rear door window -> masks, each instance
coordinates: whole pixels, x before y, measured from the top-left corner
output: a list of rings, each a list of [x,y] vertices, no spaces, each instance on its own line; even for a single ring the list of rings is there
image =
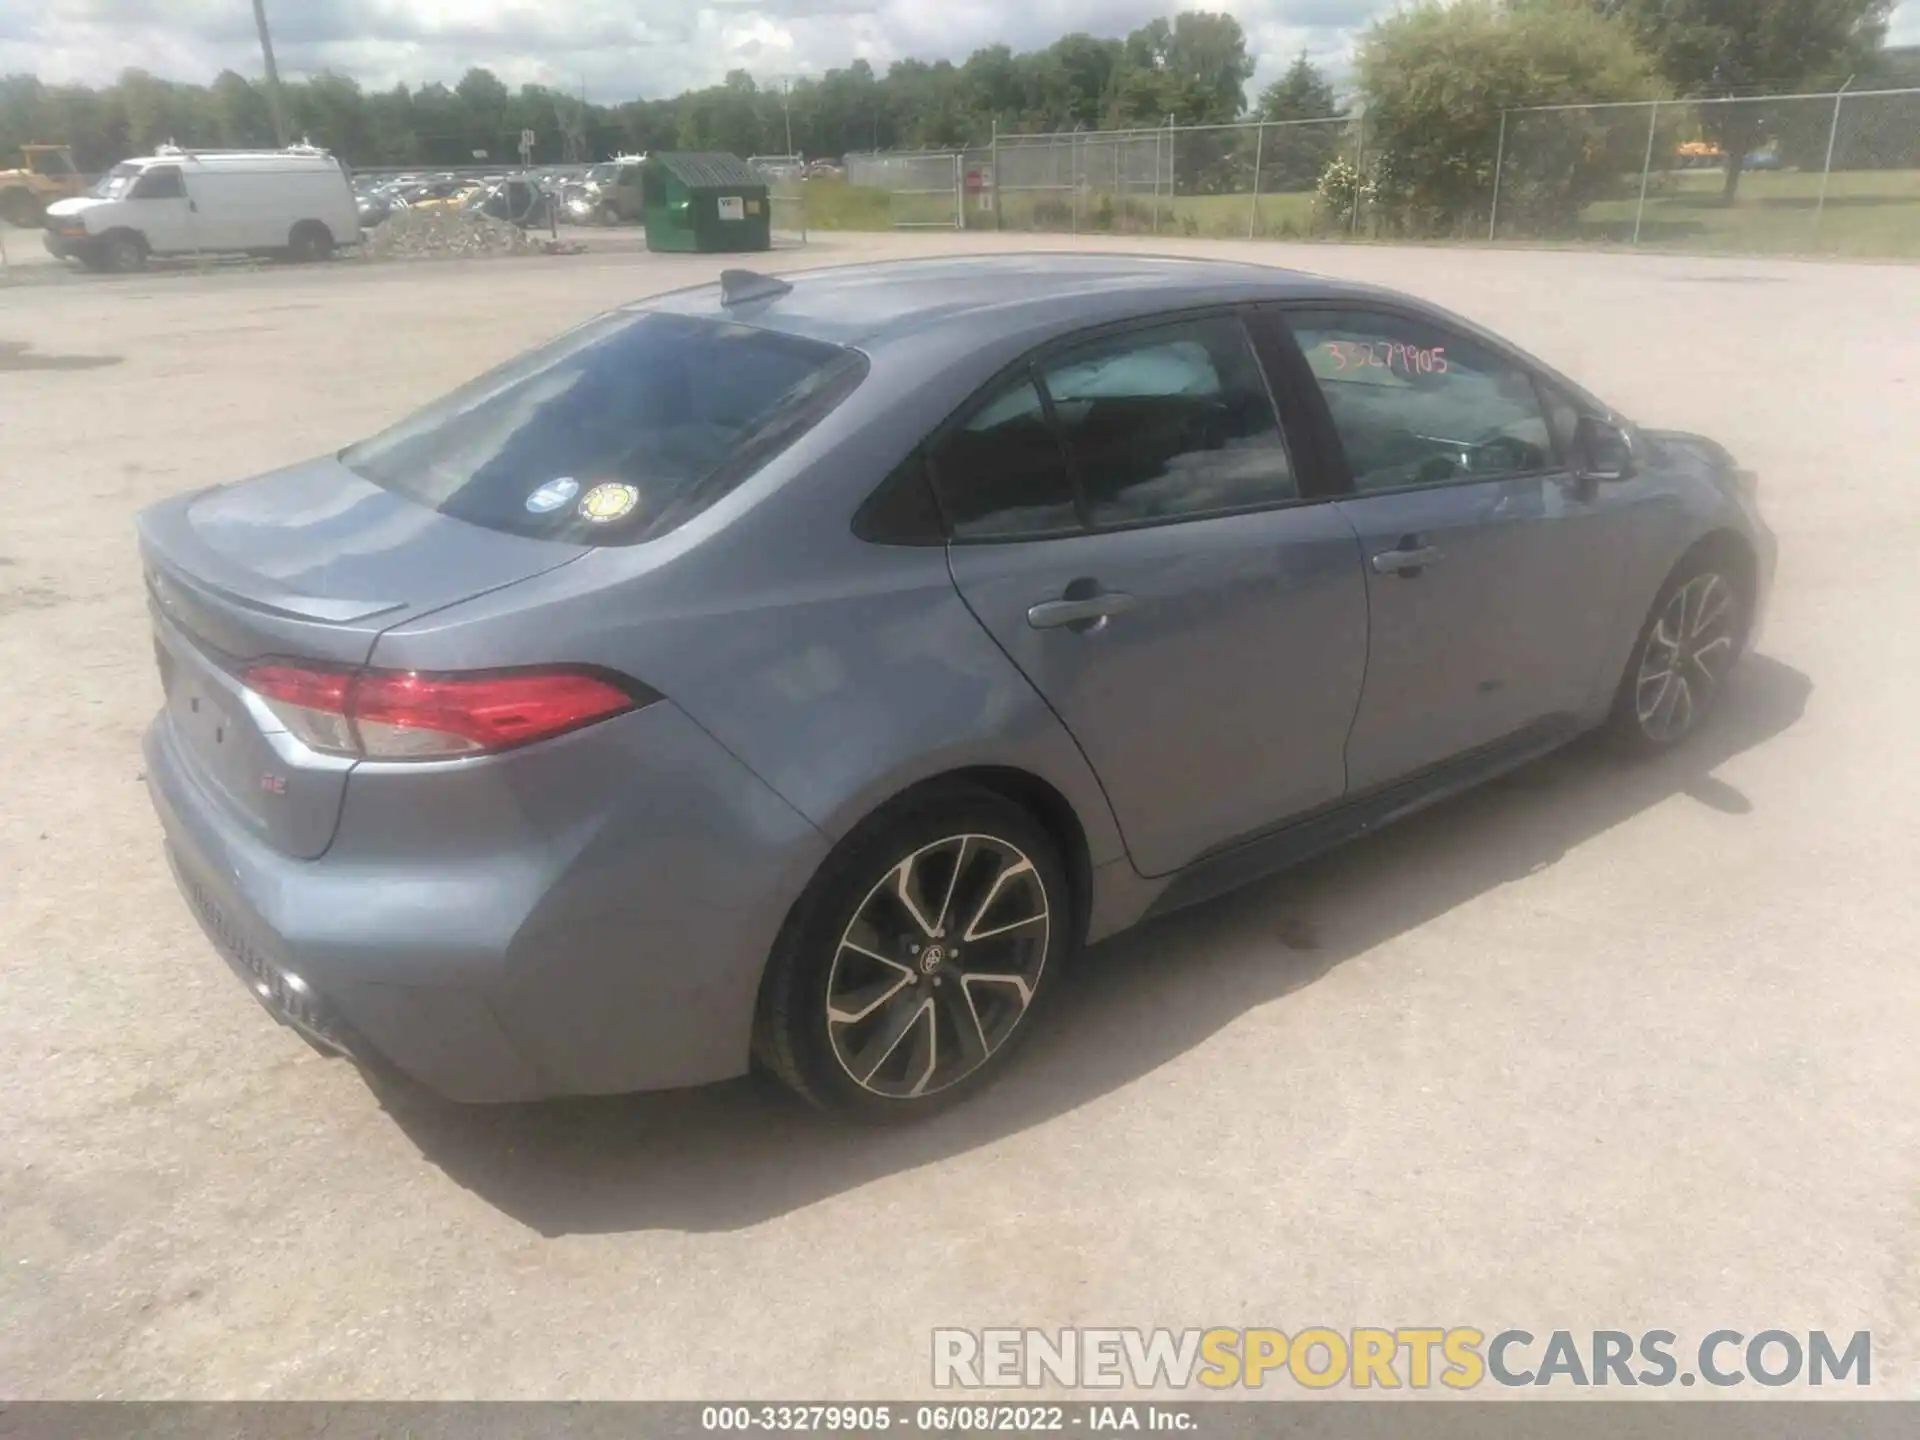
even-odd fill
[[[842,347],[721,321],[647,312],[606,315],[471,383],[390,429],[343,451],[340,459],[359,475],[448,515],[499,530],[582,544],[632,543],[664,532],[754,472],[846,397],[866,373],[865,357]]]
[[[1215,315],[1125,331],[1095,339],[1047,360],[1041,375],[1096,527],[1194,518],[1296,500],[1299,493],[1271,397],[1246,332],[1237,316]]]
[[[1032,378],[1025,373],[989,394],[935,444],[930,455],[934,486],[952,535],[961,540],[1016,540],[1063,533],[1077,528],[1078,517],[1064,452],[1047,418],[1045,404]]]

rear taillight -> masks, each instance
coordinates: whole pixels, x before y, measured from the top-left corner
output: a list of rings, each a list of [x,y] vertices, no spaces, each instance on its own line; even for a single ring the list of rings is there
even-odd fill
[[[245,672],[244,681],[303,744],[325,753],[377,759],[441,759],[496,752],[556,736],[637,707],[645,701],[636,691],[596,672],[567,668],[448,675],[376,670],[353,673],[318,669],[275,660],[254,665]]]

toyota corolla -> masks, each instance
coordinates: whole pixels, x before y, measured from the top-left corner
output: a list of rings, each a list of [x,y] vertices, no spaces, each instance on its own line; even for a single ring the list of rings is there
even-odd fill
[[[1465,320],[1399,294],[1249,265],[1059,254],[929,261],[766,277],[745,272],[605,314],[334,456],[161,502],[138,521],[166,707],[147,735],[147,777],[182,891],[219,952],[272,1013],[321,1047],[394,1065],[448,1097],[478,1102],[691,1085],[765,1068],[819,1105],[868,1120],[913,1117],[967,1094],[1007,1065],[1079,946],[1265,875],[1596,730],[1642,755],[1681,744],[1705,722],[1762,615],[1776,556],[1747,472],[1713,441],[1641,428],[1555,370]]]

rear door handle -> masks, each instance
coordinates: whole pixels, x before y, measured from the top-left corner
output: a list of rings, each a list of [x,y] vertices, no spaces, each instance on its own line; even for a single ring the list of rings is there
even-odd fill
[[[1083,630],[1097,629],[1108,619],[1131,608],[1135,599],[1130,593],[1115,591],[1102,591],[1089,596],[1041,602],[1030,607],[1026,614],[1030,626],[1039,629],[1067,626]]]
[[[1395,574],[1410,576],[1437,562],[1441,553],[1432,546],[1417,546],[1409,548],[1405,546],[1375,553],[1371,558],[1372,569],[1379,574]]]

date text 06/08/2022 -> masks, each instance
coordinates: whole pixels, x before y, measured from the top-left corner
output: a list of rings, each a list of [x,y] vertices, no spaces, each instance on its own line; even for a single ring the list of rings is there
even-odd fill
[[[773,1432],[874,1433],[893,1431],[910,1434],[974,1433],[1115,1432],[1133,1431],[1192,1432],[1197,1426],[1189,1408],[1152,1404],[1083,1404],[1079,1405],[962,1403],[958,1404],[796,1404],[712,1405],[701,1408],[701,1429],[710,1432]]]

